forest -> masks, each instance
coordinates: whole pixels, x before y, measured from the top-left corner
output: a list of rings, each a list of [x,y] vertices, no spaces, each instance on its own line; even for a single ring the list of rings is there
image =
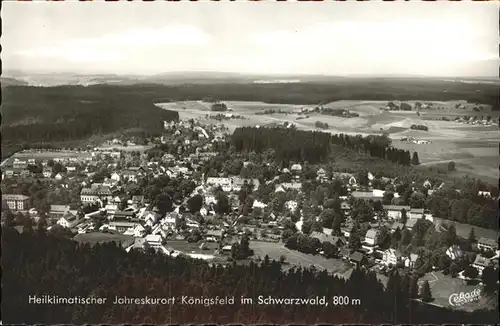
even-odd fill
[[[163,121],[178,120],[178,113],[161,109],[155,105],[153,101],[145,95],[138,92],[130,92],[124,88],[107,86],[85,87],[81,86],[35,87],[15,86],[2,89],[2,145],[28,144],[35,147],[37,143],[48,143],[81,140],[96,135],[102,135],[129,130],[142,131],[150,135],[160,135],[163,129]]]
[[[274,150],[276,159],[287,165],[291,163],[306,162],[313,164],[324,162],[329,159],[331,154],[335,154],[341,151],[345,148],[352,148],[370,155],[370,156],[383,159],[403,165],[409,165],[413,163],[409,152],[391,147],[391,140],[385,136],[351,136],[343,134],[337,134],[333,135],[321,132],[314,132],[298,130],[291,128],[272,128],[238,127],[231,136],[231,142],[234,146],[236,151],[254,151],[259,154],[269,149]],[[418,164],[418,158],[414,163]]]
[[[314,269],[293,268],[285,272],[281,270],[281,264],[266,257],[262,262],[239,265],[234,262],[226,267],[184,257],[170,258],[146,248],[146,252],[133,250],[129,253],[115,244],[80,245],[60,235],[47,234],[46,229],[25,227],[21,234],[13,228],[2,227],[2,264],[3,268],[2,287],[2,321],[7,324],[49,324],[70,323],[75,324],[162,323],[322,323],[335,321],[335,323],[496,323],[499,315],[494,311],[479,310],[472,313],[460,312],[419,303],[410,299],[414,296],[414,281],[394,273],[390,278],[388,289],[384,288],[373,273],[357,268],[348,281]],[[287,306],[274,306],[242,305],[238,299],[242,296],[255,298],[259,295],[278,297],[350,296],[361,300],[361,305],[339,306],[334,307],[297,305]],[[183,295],[213,297],[236,296],[235,304],[231,306],[221,305],[206,306],[198,305],[112,305],[115,296],[140,297],[179,297]],[[57,295],[61,297],[108,297],[107,303],[100,305],[46,305],[28,304],[29,295]]]
[[[289,84],[224,83],[197,84],[195,82],[169,86],[154,84],[139,84],[128,86],[91,86],[87,88],[99,89],[104,87],[121,89],[126,93],[140,94],[146,98],[159,102],[197,100],[208,98],[216,99],[220,101],[260,101],[268,103],[299,104],[325,104],[333,101],[344,100],[417,100],[434,101],[465,100],[471,103],[491,104],[495,109],[500,109],[498,101],[498,86],[489,84],[471,84],[450,82],[433,79],[389,78],[341,78],[336,80],[317,82],[308,82]]]

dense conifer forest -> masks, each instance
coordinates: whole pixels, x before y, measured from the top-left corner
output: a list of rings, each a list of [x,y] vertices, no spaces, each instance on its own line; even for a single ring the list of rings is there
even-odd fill
[[[287,165],[293,162],[306,162],[313,164],[323,162],[330,158],[330,154],[334,153],[332,145],[337,145],[343,148],[350,148],[368,154],[373,157],[380,158],[404,165],[411,165],[411,156],[409,151],[397,149],[391,146],[391,140],[385,136],[351,136],[343,134],[337,134],[333,135],[328,133],[297,130],[293,128],[269,128],[241,127],[236,129],[231,138],[232,145],[234,145],[236,151],[253,151],[257,153],[261,153],[269,149],[274,150],[276,159]]]
[[[427,323],[494,323],[498,321],[497,312],[479,311],[469,313],[454,311],[412,301],[410,280],[395,275],[390,278],[386,291],[373,274],[357,269],[348,281],[331,276],[324,272],[311,269],[292,269],[283,273],[280,263],[266,259],[261,264],[231,265],[224,267],[182,257],[170,258],[150,250],[145,253],[137,251],[128,252],[114,244],[79,245],[71,240],[46,234],[44,230],[25,227],[22,234],[11,228],[2,227],[2,234],[2,319],[5,324],[22,323],[30,324],[85,323],[223,323],[237,322],[242,323]],[[241,295],[254,298],[260,295],[278,297],[350,296],[361,300],[361,305],[339,306],[271,306],[238,304]],[[203,306],[175,304],[169,305],[112,305],[115,296],[142,297],[179,297],[183,295],[213,297],[236,296],[235,305]],[[54,305],[28,304],[29,295],[57,295],[61,297],[107,297],[107,303],[102,305]]]
[[[163,121],[178,120],[178,113],[164,110],[154,105],[152,99],[139,92],[130,92],[124,88],[105,86],[87,87],[79,86],[37,87],[17,86],[2,89],[2,145],[9,144],[71,141],[84,139],[94,135],[103,135],[126,130],[138,130],[153,135],[159,135],[163,129]]]

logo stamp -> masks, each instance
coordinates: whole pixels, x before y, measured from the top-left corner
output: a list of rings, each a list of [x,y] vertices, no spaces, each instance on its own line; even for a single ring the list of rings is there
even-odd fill
[[[481,289],[474,289],[473,291],[467,292],[454,293],[450,295],[449,300],[450,305],[455,306],[460,306],[469,303],[474,302],[479,300],[481,296]]]

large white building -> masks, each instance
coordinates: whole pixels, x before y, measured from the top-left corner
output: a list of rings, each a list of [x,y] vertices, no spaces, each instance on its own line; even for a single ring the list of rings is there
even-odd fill
[[[6,204],[10,210],[19,211],[28,210],[29,208],[29,201],[30,197],[24,195],[12,194],[5,194],[7,195],[2,195],[2,201],[6,203]]]
[[[154,235],[150,234],[146,236],[145,240],[150,246],[154,248],[158,248],[162,246],[162,238],[160,234]]]
[[[113,199],[111,191],[109,187],[103,186],[93,186],[90,188],[84,188],[81,190],[80,199],[83,204],[95,203],[96,202],[101,201],[105,199],[110,203]]]

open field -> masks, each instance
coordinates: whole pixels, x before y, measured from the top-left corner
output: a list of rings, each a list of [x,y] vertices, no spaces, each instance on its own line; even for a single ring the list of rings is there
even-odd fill
[[[452,224],[455,226],[457,235],[462,238],[467,239],[469,235],[471,228],[473,228],[477,239],[484,237],[497,240],[500,235],[500,231],[496,230],[488,229],[477,227],[467,224],[460,223],[435,217],[434,220],[441,223],[446,224]]]
[[[127,152],[135,152],[133,151],[143,152],[155,146],[149,145],[130,145],[126,146],[118,145],[110,145],[108,146],[101,146],[96,148],[99,150],[115,150]]]
[[[464,101],[454,101],[444,102],[432,101],[437,109],[421,110],[421,117],[414,111],[380,111],[387,105],[388,101],[366,101],[344,100],[329,103],[323,106],[331,108],[342,108],[358,113],[361,117],[353,118],[346,118],[323,115],[315,113],[308,113],[308,118],[297,120],[299,109],[315,107],[312,105],[270,104],[261,102],[225,101],[228,107],[235,113],[248,118],[226,121],[206,120],[205,115],[210,114],[210,104],[196,101],[177,102],[158,104],[162,108],[177,111],[181,119],[203,119],[208,123],[218,124],[222,123],[231,130],[241,126],[267,125],[273,123],[282,124],[286,122],[295,124],[298,129],[358,135],[380,134],[382,130],[387,132],[392,140],[395,147],[411,151],[418,151],[420,163],[427,166],[432,165],[446,164],[451,160],[455,161],[458,174],[475,176],[491,183],[497,177],[498,159],[498,126],[481,126],[461,124],[452,121],[434,120],[427,119],[439,119],[444,116],[453,117],[463,115],[490,115],[497,118],[500,114],[498,111],[491,111],[491,106],[483,105],[483,112],[474,112],[475,104],[468,104]],[[419,140],[428,140],[430,144],[416,144],[400,141],[401,137],[413,137]],[[254,115],[264,109],[273,109],[288,112],[287,114]],[[409,128],[413,124],[419,124],[429,126],[429,131],[413,130]],[[319,129],[314,126],[316,121],[327,122],[330,128],[326,130]],[[467,109],[455,109],[457,103],[465,105]],[[417,101],[404,101],[412,104]]]
[[[35,159],[46,159],[63,158],[61,159],[68,158],[72,158],[83,159],[91,157],[90,153],[86,152],[68,151],[24,151],[22,152],[18,152],[12,155],[13,158],[24,159],[34,158]]]
[[[134,237],[125,235],[97,232],[93,232],[89,233],[79,234],[72,239],[80,243],[87,243],[91,245],[94,245],[98,243],[114,242],[121,243],[122,247],[126,247],[134,243]]]
[[[263,260],[266,255],[268,255],[270,259],[279,261],[282,254],[286,257],[286,261],[291,265],[307,267],[314,266],[318,269],[322,270],[326,269],[330,273],[335,273],[344,270],[344,262],[339,259],[327,259],[320,255],[314,255],[306,254],[286,248],[283,243],[262,242],[256,241],[250,241],[250,248],[254,250],[254,256],[260,256]]]
[[[202,242],[196,243],[189,243],[184,240],[167,240],[165,247],[169,248],[173,248],[175,250],[180,251],[187,254],[213,254],[218,248],[218,243],[205,242],[207,250],[203,250],[199,248]]]

